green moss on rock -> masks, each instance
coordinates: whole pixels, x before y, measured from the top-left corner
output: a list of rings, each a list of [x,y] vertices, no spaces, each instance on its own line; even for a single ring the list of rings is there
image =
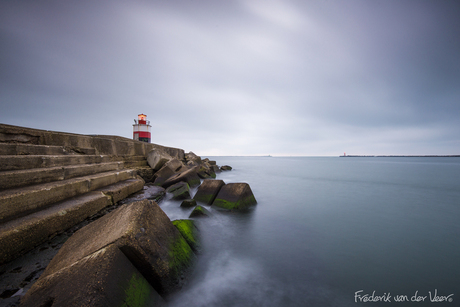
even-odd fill
[[[150,297],[151,291],[150,285],[144,277],[135,272],[131,276],[128,287],[125,291],[126,296],[125,301],[121,307],[134,307],[140,306],[138,307],[148,306],[148,301]]]
[[[195,224],[196,223],[192,220],[184,219],[180,220],[176,220],[172,222],[174,225],[179,231],[190,246],[191,247],[193,251],[197,251],[199,247],[199,231]]]
[[[179,277],[183,272],[187,270],[188,267],[190,267],[195,256],[191,248],[187,242],[182,235],[175,237],[170,243],[169,250],[170,261],[169,259],[169,268],[173,276]]]
[[[202,206],[199,205],[194,208],[194,209],[191,213],[189,217],[208,217],[210,216],[210,212]]]

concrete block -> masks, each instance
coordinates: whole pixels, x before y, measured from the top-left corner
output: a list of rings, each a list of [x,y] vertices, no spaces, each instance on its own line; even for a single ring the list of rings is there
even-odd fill
[[[175,175],[175,173],[168,165],[164,165],[163,167],[154,174],[154,185],[161,185],[168,179],[174,175]]]
[[[201,202],[207,205],[211,205],[216,197],[221,188],[225,185],[225,181],[221,180],[205,179],[201,184],[198,189],[194,197],[195,201]]]
[[[21,302],[20,306],[24,307],[29,306],[77,307],[84,306],[164,306],[165,302],[152,287],[143,275],[118,248],[115,244],[111,244],[75,262],[72,266],[66,267],[45,278],[40,278],[25,295]]]
[[[244,210],[257,203],[255,198],[250,187],[248,183],[228,183],[221,188],[212,205],[218,207],[230,210]]]
[[[188,183],[190,187],[195,187],[199,185],[200,185],[201,181],[198,175],[195,167],[191,168],[174,175],[167,179],[167,180],[161,185],[166,188],[172,185],[181,181],[183,181]]]
[[[110,198],[101,192],[90,192],[75,198],[69,199],[56,204],[52,207],[40,211],[19,219],[14,220],[0,226],[0,263],[5,263],[30,250],[45,241],[51,236],[64,231],[82,221],[86,218],[93,215],[102,209],[112,204]]]
[[[191,198],[189,185],[185,182],[179,182],[167,188],[165,192],[170,193],[173,195],[172,199],[179,200],[187,199]]]
[[[50,276],[107,246],[113,244],[119,248],[160,295],[165,295],[180,287],[183,281],[181,277],[190,266],[195,258],[194,253],[183,237],[167,216],[155,202],[147,200],[143,200],[125,205],[106,215],[77,231],[69,238],[49,264],[40,279]]]
[[[207,217],[211,216],[211,214],[207,209],[202,206],[199,205],[195,207],[189,216],[191,218],[196,218]]]

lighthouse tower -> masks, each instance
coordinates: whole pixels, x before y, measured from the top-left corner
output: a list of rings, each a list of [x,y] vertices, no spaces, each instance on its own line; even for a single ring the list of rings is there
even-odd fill
[[[147,115],[143,114],[139,114],[138,116],[138,120],[134,120],[136,124],[133,124],[133,139],[136,140],[150,143],[151,139],[151,128],[150,121],[146,120]]]

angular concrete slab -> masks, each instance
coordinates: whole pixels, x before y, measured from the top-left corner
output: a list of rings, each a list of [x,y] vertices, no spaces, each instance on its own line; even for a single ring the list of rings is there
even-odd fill
[[[201,181],[198,175],[195,167],[176,174],[167,179],[162,185],[165,188],[182,181],[188,183],[191,188],[200,185]]]
[[[72,237],[67,240],[58,253],[49,264],[39,280],[56,273],[63,269],[71,266],[80,260],[111,244],[116,245],[127,257],[160,295],[169,293],[181,286],[183,273],[190,267],[195,256],[191,248],[177,229],[171,222],[167,216],[154,201],[144,200],[125,205],[104,216],[76,232]]]
[[[225,182],[222,180],[204,179],[198,189],[194,197],[195,201],[201,202],[207,205],[211,205],[216,197],[221,188],[225,185]]]
[[[195,207],[189,216],[191,218],[196,217],[194,218],[206,217],[210,217],[211,215],[211,214],[207,209],[202,206],[199,205]]]
[[[167,188],[165,192],[170,193],[173,195],[172,199],[179,200],[188,199],[191,197],[190,194],[190,190],[189,185],[185,182],[179,182]]]
[[[253,205],[257,203],[255,198],[250,187],[248,183],[228,183],[221,188],[212,205],[218,207],[230,210],[241,210],[246,209]]]
[[[22,300],[20,306],[55,306],[75,307],[86,306],[164,306],[165,302],[152,287],[145,278],[119,249],[115,244],[111,244],[81,259],[70,266],[38,280],[26,294]]]

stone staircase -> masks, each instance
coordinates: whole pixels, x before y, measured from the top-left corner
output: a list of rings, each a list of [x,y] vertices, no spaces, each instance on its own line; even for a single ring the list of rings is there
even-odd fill
[[[75,225],[104,208],[116,203],[131,194],[142,189],[144,185],[144,181],[136,175],[136,168],[147,167],[145,155],[101,155],[96,148],[74,147],[51,145],[29,144],[0,142],[0,264],[7,262],[32,249],[57,234]]]

